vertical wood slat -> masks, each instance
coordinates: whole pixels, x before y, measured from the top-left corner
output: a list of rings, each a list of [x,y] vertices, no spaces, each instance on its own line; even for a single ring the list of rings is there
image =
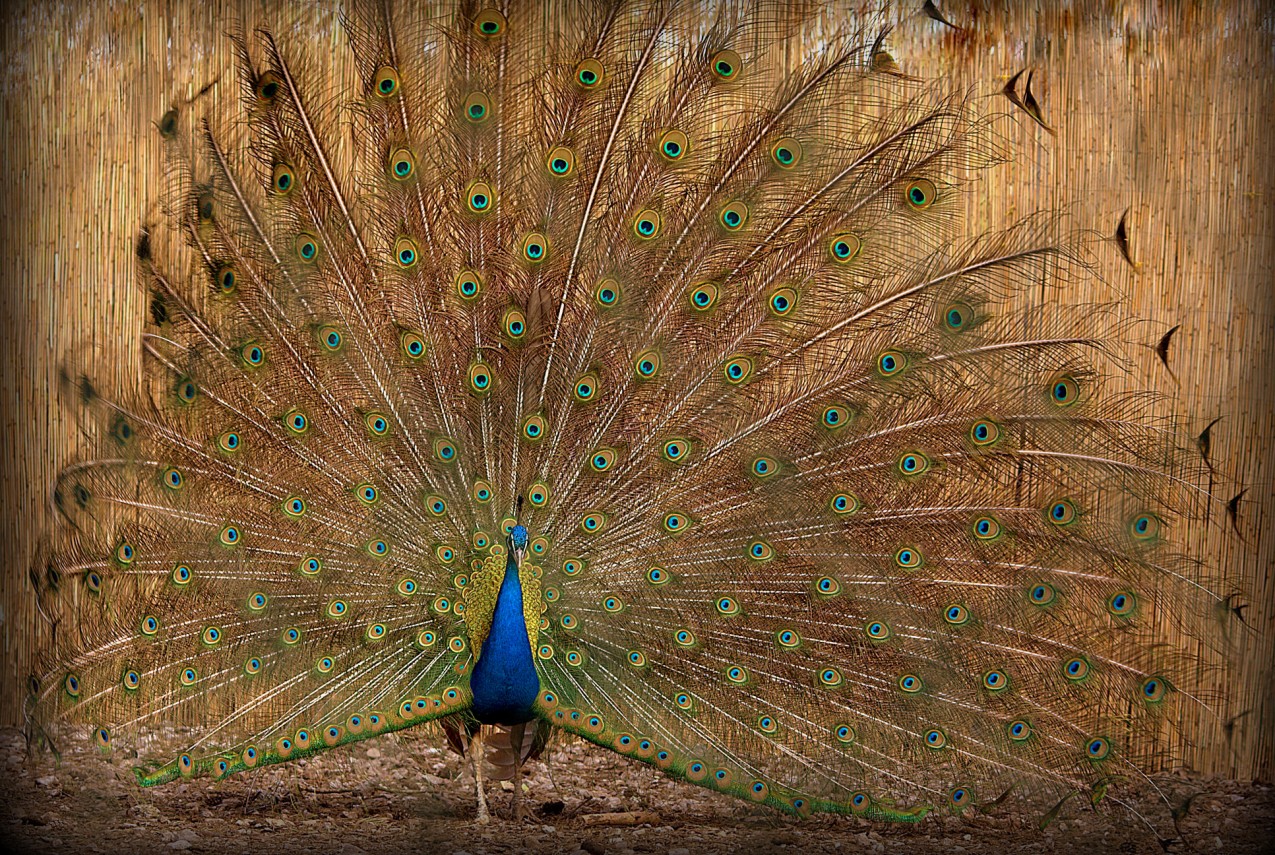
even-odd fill
[[[1244,711],[1229,745],[1220,739],[1180,747],[1187,763],[1220,775],[1270,778],[1275,772],[1275,700],[1270,689],[1275,663],[1275,540],[1271,518],[1275,494],[1275,216],[1270,107],[1275,101],[1275,70],[1256,3],[1184,4],[1146,0],[1032,4],[948,1],[938,5],[962,30],[952,31],[914,11],[919,2],[895,11],[888,45],[906,72],[972,88],[986,111],[1014,111],[997,90],[1020,67],[1035,68],[1033,88],[1058,136],[1052,138],[1024,116],[1002,125],[1015,161],[993,169],[968,197],[969,227],[984,229],[1041,208],[1068,212],[1072,220],[1108,236],[1128,207],[1136,274],[1109,245],[1099,245],[1103,282],[1079,283],[1066,298],[1083,303],[1120,294],[1128,315],[1155,320],[1143,330],[1150,344],[1171,325],[1181,323],[1170,358],[1178,383],[1167,382],[1150,349],[1133,374],[1166,390],[1195,431],[1221,415],[1213,435],[1218,477],[1211,486],[1224,498],[1247,486],[1236,536],[1219,505],[1188,534],[1196,557],[1232,581],[1250,605],[1231,664],[1210,673],[1224,701],[1217,711],[1223,720]],[[6,9],[3,20],[3,201],[0,312],[6,319],[0,397],[5,435],[0,517],[5,547],[0,582],[0,724],[19,724],[33,652],[49,638],[27,577],[49,523],[48,496],[55,472],[77,453],[77,430],[56,388],[58,367],[68,353],[109,368],[108,385],[137,382],[144,299],[134,280],[133,246],[141,225],[156,220],[164,173],[157,119],[216,79],[211,96],[229,101],[236,86],[226,22],[251,30],[261,5],[169,0],[145,6],[77,4]],[[347,53],[332,10],[314,10],[292,20],[290,38],[308,40],[348,71]],[[1182,733],[1206,732],[1201,722],[1182,722]]]

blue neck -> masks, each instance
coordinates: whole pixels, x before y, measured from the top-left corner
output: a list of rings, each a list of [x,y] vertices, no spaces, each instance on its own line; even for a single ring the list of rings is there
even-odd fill
[[[473,697],[472,711],[480,723],[514,725],[533,719],[533,707],[539,691],[539,684],[525,621],[522,592],[515,560],[511,552],[508,559],[490,630],[482,646],[481,654],[471,673],[470,684]]]

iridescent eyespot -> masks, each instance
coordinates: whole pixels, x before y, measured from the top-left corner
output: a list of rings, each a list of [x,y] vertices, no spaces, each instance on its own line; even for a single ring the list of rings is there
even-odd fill
[[[784,629],[776,632],[776,641],[782,647],[789,649],[795,649],[801,645],[801,639],[799,635],[796,631],[789,629]]]
[[[928,747],[935,749],[943,748],[946,744],[946,737],[942,730],[933,729],[927,732],[924,737],[924,741]]]
[[[291,192],[295,185],[296,181],[296,177],[293,169],[289,164],[283,163],[279,163],[274,166],[272,173],[272,187],[275,192],[280,195],[286,195]]]
[[[927,456],[919,452],[907,452],[900,456],[897,465],[897,470],[902,474],[906,476],[911,476],[918,475],[926,471],[930,468],[930,462]]]
[[[115,440],[121,445],[128,445],[135,436],[135,432],[130,422],[122,415],[117,415],[112,424],[111,433]]]
[[[344,617],[349,609],[343,600],[332,600],[329,604],[326,610],[327,616],[335,618]]]
[[[724,366],[723,370],[726,380],[733,385],[737,385],[743,382],[751,375],[754,366],[752,360],[746,357],[735,357],[728,361]]]
[[[672,533],[676,533],[685,529],[689,521],[685,515],[677,512],[671,512],[664,516],[662,522],[664,529]]]
[[[529,441],[538,441],[547,433],[547,423],[543,416],[537,415],[533,415],[524,420],[522,427],[522,434],[525,439]]]
[[[634,667],[644,667],[646,664],[646,658],[642,651],[638,650],[633,650],[628,652],[628,663]]]
[[[593,470],[599,472],[604,472],[610,468],[613,464],[616,456],[614,450],[608,449],[600,449],[592,454],[589,459],[589,463]]]
[[[184,477],[180,470],[173,467],[169,467],[162,472],[161,482],[164,486],[172,490],[180,490],[185,484]]]
[[[746,669],[738,665],[728,666],[725,670],[725,674],[729,682],[737,684],[742,684],[748,682],[748,673]]]
[[[662,453],[665,458],[672,462],[681,462],[685,460],[690,451],[691,447],[690,442],[684,439],[676,438],[665,442],[662,448]]]
[[[965,625],[970,619],[970,614],[968,610],[964,605],[955,603],[948,606],[944,611],[944,620],[949,624],[956,626]]]
[[[264,102],[270,102],[276,99],[282,87],[283,83],[278,73],[272,70],[267,70],[258,77],[254,89],[257,98]]]
[[[644,240],[654,238],[660,233],[662,226],[662,219],[659,213],[651,209],[644,209],[635,216],[633,223],[633,230],[637,237]]]
[[[821,422],[824,427],[830,430],[835,430],[841,428],[850,421],[850,412],[846,407],[838,405],[833,405],[825,408],[822,413],[821,418]]]
[[[733,201],[726,205],[719,214],[719,223],[729,231],[736,231],[740,229],[746,224],[749,214],[749,210],[746,204],[741,201]]]
[[[219,540],[223,546],[234,546],[240,541],[241,535],[239,529],[233,525],[227,525],[219,532]]]
[[[319,244],[316,237],[306,233],[302,233],[295,238],[294,245],[294,250],[298,259],[305,263],[312,263],[317,259],[319,252]]]
[[[742,67],[742,62],[738,53],[729,49],[724,49],[715,53],[710,62],[713,75],[719,80],[726,81],[737,77]]]
[[[504,33],[507,25],[506,19],[498,10],[489,8],[481,11],[475,18],[474,28],[475,32],[484,37],[492,37]]]
[[[847,724],[839,724],[833,728],[834,737],[840,742],[848,744],[854,741],[855,737],[855,732],[853,727]]]
[[[573,390],[576,400],[583,402],[587,402],[595,399],[598,392],[598,377],[594,374],[590,373],[583,376],[577,380]]]
[[[101,592],[102,584],[102,577],[98,572],[91,570],[84,573],[83,581],[91,593],[96,594]]]
[[[578,627],[578,621],[574,615],[568,613],[562,615],[559,622],[564,629],[573,630]]]
[[[779,465],[773,458],[765,457],[759,457],[751,463],[750,470],[753,475],[759,478],[767,478],[772,476],[779,471]]]
[[[1031,588],[1029,592],[1029,599],[1035,605],[1048,605],[1052,603],[1056,596],[1056,592],[1052,585],[1044,583],[1039,583]]]
[[[303,498],[296,496],[292,496],[285,499],[282,505],[285,514],[292,517],[301,517],[307,512],[307,504]]]
[[[285,414],[283,418],[283,422],[286,428],[292,433],[299,436],[305,434],[309,428],[309,422],[304,413],[294,409]]]
[[[1074,522],[1078,518],[1078,513],[1074,504],[1068,499],[1060,499],[1051,504],[1047,512],[1047,517],[1051,523],[1057,526],[1066,526]]]
[[[547,238],[541,233],[530,233],[523,239],[522,252],[524,258],[531,263],[539,263],[547,257],[549,244]]]
[[[774,557],[774,550],[769,544],[761,540],[756,540],[749,545],[748,550],[748,557],[755,561],[762,562],[767,561]]]
[[[577,84],[587,90],[595,89],[604,80],[604,70],[602,64],[596,59],[588,58],[581,61],[576,67],[573,77]]]
[[[179,564],[174,567],[171,576],[172,580],[176,585],[181,586],[187,585],[193,577],[193,573],[189,566],[184,564]]]
[[[995,669],[986,672],[982,677],[982,684],[985,689],[994,692],[1004,691],[1009,685],[1009,679],[1005,672]]]
[[[1088,740],[1086,747],[1088,759],[1095,761],[1103,760],[1109,755],[1111,750],[1109,742],[1104,738],[1099,737]]]
[[[839,515],[846,515],[851,514],[858,510],[860,506],[858,499],[852,494],[842,492],[834,495],[830,501],[829,506],[833,512]]]
[[[1051,399],[1056,406],[1065,407],[1073,405],[1079,398],[1079,387],[1077,382],[1071,375],[1061,375],[1051,381],[1050,388]]]
[[[724,615],[731,616],[739,614],[741,610],[737,601],[730,597],[720,597],[715,602],[715,606],[718,612]]]
[[[686,134],[678,130],[668,130],[660,137],[658,143],[658,150],[662,157],[669,161],[676,161],[684,157],[689,150],[689,140]]]
[[[481,362],[478,362],[470,366],[468,373],[469,384],[472,390],[480,394],[484,394],[491,391],[492,385],[492,375],[487,365]]]
[[[768,797],[769,793],[768,787],[764,781],[756,780],[750,784],[748,791],[749,797],[756,801],[763,801]],[[769,733],[774,731],[763,731]]]
[[[423,339],[418,333],[408,331],[401,334],[400,342],[404,352],[408,357],[414,360],[420,359],[425,353],[426,347]]]
[[[595,297],[597,301],[601,306],[609,308],[615,306],[620,299],[621,291],[619,284],[613,279],[608,278],[602,280],[598,285],[595,292]]]
[[[719,289],[714,283],[704,282],[696,285],[689,291],[689,298],[692,308],[697,311],[705,311],[715,304],[719,295]]]
[[[948,331],[957,332],[966,329],[974,318],[973,311],[967,304],[957,302],[947,306],[943,312],[943,322]]]
[[[1119,617],[1126,617],[1133,613],[1136,607],[1137,601],[1135,596],[1132,592],[1126,591],[1120,591],[1111,595],[1107,601],[1107,609],[1113,615]]]
[[[839,670],[835,668],[824,668],[819,671],[818,677],[821,684],[827,687],[834,688],[842,685],[844,680],[843,676]]]
[[[238,433],[234,431],[228,431],[218,436],[218,446],[223,451],[233,453],[241,448],[242,442]]]
[[[865,631],[869,638],[875,641],[881,641],[886,640],[890,637],[892,633],[889,625],[882,621],[871,621],[865,627]]]
[[[328,673],[332,671],[334,666],[334,660],[330,657],[321,657],[315,664],[315,669],[321,673]]]
[[[567,177],[573,172],[576,160],[574,152],[565,146],[557,146],[550,151],[545,162],[550,174],[556,177]]]
[[[140,623],[140,631],[148,637],[152,637],[158,633],[159,627],[159,620],[152,615],[148,615],[143,617]]]
[[[920,678],[912,674],[905,674],[900,677],[897,682],[898,687],[904,692],[910,694],[915,694],[923,690],[923,684]]]
[[[264,609],[268,602],[268,598],[264,593],[256,592],[249,596],[247,602],[247,607],[253,611],[260,611]]]
[[[849,233],[843,233],[833,237],[829,245],[829,251],[834,261],[841,263],[847,263],[855,258],[861,252],[862,242],[856,235]]]
[[[416,166],[414,156],[411,151],[405,148],[400,148],[392,151],[387,159],[387,166],[390,176],[397,181],[404,181],[412,177]]]
[[[832,596],[841,592],[841,586],[838,580],[828,576],[824,576],[817,580],[814,587],[817,593],[822,596]]]
[[[587,533],[591,534],[596,533],[602,529],[605,523],[605,516],[597,512],[587,514],[581,519],[580,527]]]
[[[575,576],[582,572],[584,565],[580,559],[568,558],[563,561],[562,568],[563,573],[569,576]]]
[[[646,350],[641,353],[634,359],[633,366],[635,372],[640,379],[649,379],[657,375],[661,365],[661,359],[659,353],[654,350]]]
[[[1160,529],[1160,521],[1156,516],[1149,514],[1140,514],[1133,519],[1129,525],[1130,534],[1138,541],[1152,541],[1158,536]]]
[[[489,98],[482,92],[473,92],[468,95],[462,107],[462,113],[467,121],[476,124],[483,122],[490,116],[491,104]]]
[[[185,404],[190,404],[194,402],[198,395],[198,389],[194,381],[187,379],[182,379],[177,382],[175,389],[176,395],[180,403]]]
[[[777,141],[770,149],[770,154],[774,163],[783,169],[791,169],[799,163],[802,157],[802,148],[799,142],[791,137],[784,137]]]
[[[1079,657],[1075,657],[1064,663],[1063,670],[1064,675],[1068,680],[1075,681],[1079,681],[1088,676],[1090,669],[1089,663],[1083,658]]]
[[[255,343],[250,343],[243,346],[240,351],[241,358],[247,367],[251,368],[261,367],[265,360],[265,355],[261,346]]]
[[[318,332],[318,339],[321,345],[327,350],[332,352],[336,352],[340,350],[344,342],[344,338],[340,330],[333,326],[323,326]]]
[[[436,458],[441,461],[447,463],[452,462],[457,457],[457,451],[455,445],[449,440],[445,438],[440,438],[434,442],[434,453]]]
[[[885,377],[891,377],[896,375],[902,371],[907,365],[907,359],[902,353],[890,350],[884,352],[878,357],[876,365],[878,373]]]
[[[923,209],[929,207],[937,197],[937,189],[932,181],[925,179],[916,179],[909,183],[905,190],[905,198],[909,205],[916,209]]]
[[[481,292],[483,285],[481,277],[474,270],[464,269],[457,274],[455,281],[457,292],[463,299],[470,300],[477,296]]]
[[[393,256],[397,264],[404,269],[409,269],[415,266],[419,259],[419,251],[415,241],[408,237],[400,237],[395,244]]]
[[[368,542],[366,549],[368,553],[376,557],[382,557],[388,554],[389,547],[386,541],[377,539]]]
[[[298,571],[303,575],[308,576],[316,576],[321,572],[322,566],[320,559],[312,556],[311,557],[303,558],[297,567]]]
[[[659,567],[650,567],[647,572],[646,577],[649,583],[655,586],[659,586],[667,583],[671,577],[666,569]]]
[[[237,289],[239,278],[237,268],[231,265],[225,265],[219,268],[215,276],[215,281],[218,288],[223,294],[228,294],[232,293]]]
[[[494,206],[494,197],[490,185],[484,182],[473,182],[466,191],[465,201],[469,211],[478,214],[488,213]]]
[[[1023,742],[1030,738],[1032,734],[1032,728],[1029,722],[1020,719],[1010,722],[1006,729],[1007,734],[1010,739],[1015,742]]]
[[[390,66],[380,66],[374,76],[372,88],[377,95],[383,98],[387,98],[395,94],[399,87],[399,78],[396,70]]]
[[[548,502],[550,495],[550,490],[547,484],[537,482],[531,485],[528,489],[526,494],[529,502],[536,507],[542,507]],[[532,543],[538,543],[545,540],[542,538],[538,538]],[[533,547],[533,552],[537,551]]]
[[[73,698],[78,698],[81,692],[81,688],[79,678],[74,674],[68,674],[65,678],[63,683],[66,693]]]
[[[919,551],[910,547],[905,547],[898,550],[894,556],[894,562],[901,568],[909,570],[919,568],[923,563],[923,557]]]
[[[263,667],[263,661],[257,657],[251,657],[244,662],[244,672],[248,675],[254,675],[260,672]]]
[[[953,807],[960,808],[967,806],[972,799],[971,791],[965,787],[956,787],[949,792],[949,800]]]
[[[369,506],[377,503],[379,499],[379,491],[375,486],[369,483],[364,483],[355,487],[354,492],[357,499],[362,503]]]
[[[969,432],[970,439],[976,446],[984,447],[994,444],[1001,436],[1000,428],[996,423],[985,419],[980,419],[973,424]]]
[[[506,332],[511,338],[520,339],[525,335],[527,327],[526,324],[526,319],[522,312],[515,309],[511,309],[506,314],[504,318],[504,328]]]
[[[492,488],[489,482],[482,480],[475,482],[472,493],[474,500],[482,504],[486,504],[491,501],[493,495]]]
[[[179,680],[182,685],[188,687],[194,684],[198,681],[198,672],[193,668],[185,668],[179,676]]]
[[[679,629],[674,634],[674,640],[679,646],[686,647],[691,647],[695,645],[696,641],[694,634],[689,629]]]
[[[607,596],[602,601],[602,605],[605,610],[609,612],[617,612],[623,609],[623,603],[618,597],[612,596]]]
[[[370,433],[376,437],[383,437],[389,432],[389,423],[385,416],[376,412],[370,412],[365,415],[364,420],[365,425]]]
[[[790,288],[781,288],[773,293],[768,300],[768,304],[771,310],[775,315],[783,317],[788,315],[796,305],[797,301],[797,295],[794,289]]]
[[[1164,678],[1157,676],[1153,676],[1145,679],[1140,686],[1140,693],[1143,700],[1150,702],[1156,702],[1162,700],[1168,690],[1169,686],[1167,682]]]
[[[994,517],[988,516],[984,516],[976,519],[973,524],[972,529],[973,536],[978,540],[985,541],[993,540],[999,537],[1003,530],[1001,525]]]
[[[584,658],[578,651],[568,651],[565,657],[567,664],[574,667],[578,667],[583,664]]]

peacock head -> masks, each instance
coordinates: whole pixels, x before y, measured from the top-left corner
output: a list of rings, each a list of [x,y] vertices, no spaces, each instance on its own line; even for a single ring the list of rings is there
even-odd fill
[[[520,563],[529,541],[529,535],[525,526],[521,525],[515,525],[510,532],[509,539],[509,546],[511,551]]]

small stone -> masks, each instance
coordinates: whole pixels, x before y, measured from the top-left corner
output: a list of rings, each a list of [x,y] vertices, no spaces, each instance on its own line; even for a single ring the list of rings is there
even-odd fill
[[[35,780],[36,784],[42,787],[50,787],[55,786],[59,783],[57,777],[53,775],[38,777]]]
[[[175,850],[183,850],[191,848],[192,844],[189,840],[179,839],[167,844],[168,848]]]
[[[606,849],[604,845],[598,840],[594,838],[589,838],[581,843],[580,848],[591,855],[605,855]]]
[[[382,756],[381,752],[378,748],[374,747],[369,747],[366,753],[368,758],[372,759],[376,759]]]

